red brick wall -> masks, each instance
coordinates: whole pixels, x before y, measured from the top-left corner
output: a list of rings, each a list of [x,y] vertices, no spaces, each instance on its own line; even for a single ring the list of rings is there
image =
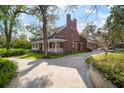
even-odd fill
[[[75,51],[78,49],[73,48],[72,43],[72,42],[77,41],[79,41],[79,35],[77,29],[77,23],[75,18],[72,22],[71,17],[68,13],[67,18],[67,24],[65,25],[67,25],[63,30],[58,33],[58,35],[64,36],[67,41],[64,42],[64,51],[67,51],[65,52],[70,51]]]
[[[81,48],[80,46],[80,49],[81,51],[87,48],[87,40],[85,38],[81,37],[80,36],[80,40],[83,44]]]
[[[97,44],[96,43],[88,42],[87,43],[87,48],[89,48],[93,50],[97,49]]]

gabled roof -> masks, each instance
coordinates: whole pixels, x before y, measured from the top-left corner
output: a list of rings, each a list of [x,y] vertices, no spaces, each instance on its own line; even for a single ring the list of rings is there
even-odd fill
[[[54,33],[47,38],[49,39],[53,39],[57,38],[58,39],[64,39],[64,36],[56,35],[56,33],[58,33],[63,30],[66,26],[67,25],[62,25],[64,26],[61,26],[51,30],[51,31]],[[30,41],[39,41],[44,39],[40,37],[38,38],[34,38]]]
[[[96,40],[93,40],[89,38],[83,34],[79,36],[82,37],[88,41],[89,42],[96,43]]]
[[[57,33],[63,30],[66,26],[67,25],[63,25],[63,26],[58,27],[52,30],[53,32]]]

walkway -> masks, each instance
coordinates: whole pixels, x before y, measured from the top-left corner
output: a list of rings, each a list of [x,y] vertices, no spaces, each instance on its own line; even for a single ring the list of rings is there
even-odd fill
[[[17,77],[13,79],[11,83],[6,87],[10,87],[27,88],[41,88],[39,87],[45,88],[43,87],[49,88],[53,87],[58,88],[80,88],[93,87],[93,86],[90,81],[88,73],[88,67],[85,62],[85,59],[89,56],[93,54],[100,53],[100,51],[94,51],[91,53],[87,53],[77,54],[60,58],[54,59],[47,59],[31,60],[23,59],[9,58],[12,60],[16,61],[18,64],[19,70],[18,68],[18,73]]]

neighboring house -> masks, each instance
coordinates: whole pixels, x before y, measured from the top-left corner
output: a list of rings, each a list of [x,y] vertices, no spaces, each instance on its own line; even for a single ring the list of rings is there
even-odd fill
[[[93,41],[86,39],[88,38],[82,37],[80,36],[77,29],[77,20],[75,19],[71,20],[71,18],[70,14],[67,14],[67,21],[66,25],[61,26],[52,30],[48,31],[48,52],[73,52],[82,51],[87,48],[94,49],[96,49],[96,43]],[[32,46],[32,50],[35,51],[42,51],[44,50],[43,45],[43,37],[39,37],[34,39],[31,41]],[[41,36],[43,36],[42,34]]]

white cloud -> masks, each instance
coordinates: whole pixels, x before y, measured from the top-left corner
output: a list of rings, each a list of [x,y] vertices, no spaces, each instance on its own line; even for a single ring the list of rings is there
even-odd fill
[[[78,24],[78,30],[80,34],[84,28],[86,25],[86,24],[82,22],[83,23]]]
[[[93,24],[97,25],[97,21],[93,21]]]
[[[103,19],[105,19],[111,14],[107,13],[109,14],[103,14],[99,12],[98,14],[98,18],[99,17]]]
[[[102,20],[100,24],[100,27],[102,27],[105,23],[106,20]]]
[[[85,24],[83,22],[78,25],[82,26],[85,26]]]

